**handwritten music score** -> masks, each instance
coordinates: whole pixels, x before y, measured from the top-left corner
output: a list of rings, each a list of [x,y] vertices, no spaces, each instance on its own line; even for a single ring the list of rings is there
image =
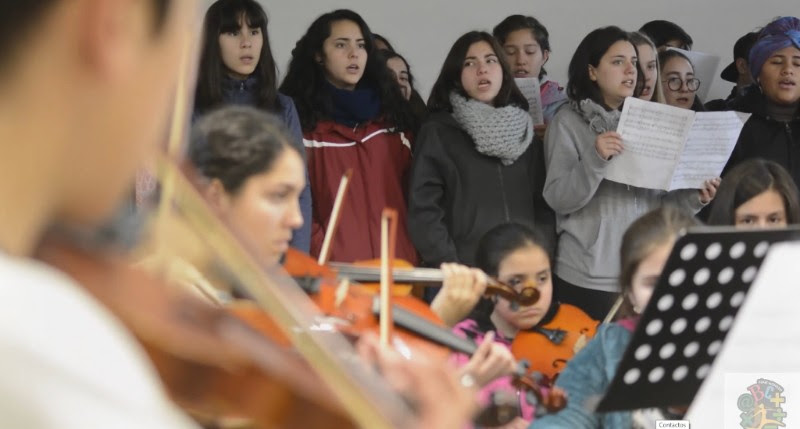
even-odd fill
[[[522,93],[528,102],[529,106],[529,111],[535,125],[539,125],[544,124],[543,110],[540,85],[538,78],[515,78],[515,83]]]
[[[701,189],[705,181],[719,176],[732,152],[742,128],[749,115],[738,112],[698,112],[629,97],[625,102],[617,131],[623,138],[623,153],[613,158],[606,171],[605,179],[637,187],[668,190],[681,189]]]

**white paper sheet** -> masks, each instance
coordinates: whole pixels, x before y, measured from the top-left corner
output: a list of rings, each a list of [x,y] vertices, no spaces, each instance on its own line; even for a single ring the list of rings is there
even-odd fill
[[[687,141],[680,159],[673,174],[670,189],[694,188],[698,189],[703,187],[703,182],[719,175],[727,163],[738,139],[741,129],[750,115],[739,112],[698,112],[687,137]]]
[[[634,98],[628,98],[625,102],[617,130],[622,135],[624,150],[620,155],[614,157],[607,168],[605,178],[609,180],[644,188],[655,189],[669,189],[674,168],[679,158],[691,124],[693,120],[694,112],[658,103],[649,102]]]
[[[701,189],[704,181],[718,177],[728,160],[743,126],[749,115],[736,112],[694,112],[690,110],[629,97],[625,102],[617,131],[623,138],[623,153],[613,158],[605,173],[605,179],[637,187],[670,191],[677,189]]]

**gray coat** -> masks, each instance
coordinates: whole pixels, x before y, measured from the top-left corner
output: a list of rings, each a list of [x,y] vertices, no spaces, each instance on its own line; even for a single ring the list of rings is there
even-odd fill
[[[640,216],[667,203],[675,204],[695,214],[703,207],[697,190],[679,190],[670,192],[635,187],[605,180],[604,173],[610,162],[602,159],[594,147],[597,134],[615,129],[620,115],[617,111],[607,112],[601,107],[588,100],[584,100],[582,112],[576,103],[571,102],[560,109],[548,127],[545,139],[545,160],[547,167],[547,175],[543,191],[544,198],[556,214],[558,241],[555,274],[567,282],[581,287],[617,293],[620,264],[619,254],[624,231]]]

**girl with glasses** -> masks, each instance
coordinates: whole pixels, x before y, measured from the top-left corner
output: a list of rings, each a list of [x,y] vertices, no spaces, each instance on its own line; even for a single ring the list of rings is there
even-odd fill
[[[659,62],[661,66],[661,73],[660,77],[666,104],[696,111],[704,111],[703,104],[696,96],[696,92],[701,85],[701,81],[694,76],[694,67],[690,60],[684,55],[678,51],[672,50],[666,50],[659,53]]]

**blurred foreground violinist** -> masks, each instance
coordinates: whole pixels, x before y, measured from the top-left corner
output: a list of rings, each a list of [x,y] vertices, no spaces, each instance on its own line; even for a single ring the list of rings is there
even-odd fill
[[[136,168],[156,147],[170,115],[170,104],[185,36],[192,33],[197,4],[189,0],[30,0],[0,3],[0,140],[4,146],[0,167],[0,203],[4,209],[0,229],[0,329],[0,427],[49,428],[131,427],[188,428],[195,425],[168,401],[157,375],[140,345],[115,315],[67,276],[29,257],[49,225],[63,223],[88,227],[100,224],[111,214],[129,188]],[[436,398],[469,399],[452,376],[437,367],[414,366],[382,356],[367,345],[365,354],[372,355],[394,386],[402,390],[397,373],[419,386],[439,385],[437,393],[421,389],[414,398],[419,404],[421,427],[461,427],[469,415],[469,406],[431,407]]]

